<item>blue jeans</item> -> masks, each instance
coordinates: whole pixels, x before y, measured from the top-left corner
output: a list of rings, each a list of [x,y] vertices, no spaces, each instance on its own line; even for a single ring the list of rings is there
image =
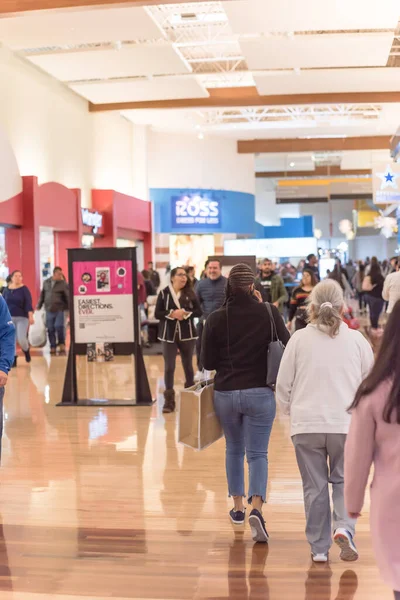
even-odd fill
[[[383,310],[384,306],[384,301],[382,298],[378,298],[370,295],[368,295],[368,300],[370,312],[370,320],[372,328],[377,329],[379,325],[379,318]]]
[[[226,442],[226,471],[230,496],[245,496],[244,481],[244,457],[246,453],[249,469],[249,504],[254,496],[260,496],[265,502],[268,476],[268,448],[270,436],[276,412],[276,405],[274,393],[268,388],[254,388],[245,390],[229,391],[214,391],[214,398],[215,411],[224,431]]]
[[[5,387],[3,386],[4,387],[0,387],[0,462],[1,460],[1,448],[2,444],[3,426],[3,403],[5,391]]]
[[[64,315],[64,311],[50,312],[49,310],[46,314],[46,326],[48,331],[48,335],[51,348],[54,349],[57,347],[57,337],[58,339],[58,344],[65,344],[65,332]]]

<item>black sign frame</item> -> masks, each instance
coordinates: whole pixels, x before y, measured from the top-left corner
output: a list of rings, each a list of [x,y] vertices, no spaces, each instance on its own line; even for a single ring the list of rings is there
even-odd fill
[[[139,312],[137,267],[136,248],[113,248],[99,248],[87,249],[81,248],[68,250],[68,274],[70,293],[70,332],[71,340],[61,402],[56,406],[151,406],[154,402],[151,393],[143,356],[140,331],[141,327]],[[87,354],[87,344],[77,343],[75,341],[74,287],[73,262],[86,262],[115,261],[132,261],[132,304],[134,331],[134,338],[133,342],[113,343],[114,352],[115,356],[122,355],[134,355],[134,367],[136,398],[129,400],[114,400],[90,398],[80,399],[78,393],[76,356]],[[111,369],[113,362],[107,363]]]

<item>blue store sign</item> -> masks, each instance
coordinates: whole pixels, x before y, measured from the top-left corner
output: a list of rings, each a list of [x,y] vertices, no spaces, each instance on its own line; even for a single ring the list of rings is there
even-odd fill
[[[154,208],[154,232],[160,233],[196,234],[215,233],[225,233],[248,234],[253,235],[255,231],[255,197],[251,194],[226,190],[222,190],[186,188],[181,189],[175,188],[151,188],[150,195]]]
[[[220,199],[213,195],[201,193],[195,193],[193,194],[183,194],[179,196],[175,196],[171,198],[172,222],[172,227],[178,229],[187,230],[189,226],[212,226],[213,230],[220,229],[222,224],[221,219],[221,204]]]

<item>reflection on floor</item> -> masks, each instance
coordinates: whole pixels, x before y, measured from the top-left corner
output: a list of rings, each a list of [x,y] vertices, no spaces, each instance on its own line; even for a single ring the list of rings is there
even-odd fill
[[[393,596],[380,581],[371,550],[367,508],[358,528],[357,540],[361,555],[359,563],[348,565],[340,562],[336,548],[332,549],[330,565],[312,566],[305,540],[302,492],[286,419],[278,417],[273,432],[270,451],[270,485],[266,514],[271,539],[270,546],[254,546],[247,528],[232,528],[227,516],[231,501],[227,498],[224,468],[224,444],[222,440],[200,454],[176,444],[176,416],[161,414],[162,398],[151,408],[111,407],[55,408],[61,394],[66,358],[34,357],[30,366],[21,361],[11,375],[5,402],[5,420],[0,492],[0,600],[70,600],[79,598],[112,599],[203,600],[207,599],[268,600],[388,600]],[[162,378],[162,358],[146,357],[146,363],[154,394]],[[106,390],[113,383],[129,382],[129,374],[119,365],[110,376],[113,380],[96,382]],[[182,386],[182,373],[178,370],[178,384]]]

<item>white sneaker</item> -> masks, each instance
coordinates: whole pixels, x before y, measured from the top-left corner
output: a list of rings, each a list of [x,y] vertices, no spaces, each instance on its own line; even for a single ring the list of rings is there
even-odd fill
[[[204,373],[201,371],[197,371],[194,377],[194,380],[197,382],[199,382],[203,380],[204,378]]]
[[[338,528],[334,533],[334,542],[340,547],[341,551],[340,556],[341,560],[351,562],[358,560],[359,554],[357,549],[354,543],[352,535],[346,529],[342,528]]]
[[[328,560],[328,555],[326,554],[318,553],[316,554],[312,554],[312,558],[313,562],[318,563],[326,563]]]

